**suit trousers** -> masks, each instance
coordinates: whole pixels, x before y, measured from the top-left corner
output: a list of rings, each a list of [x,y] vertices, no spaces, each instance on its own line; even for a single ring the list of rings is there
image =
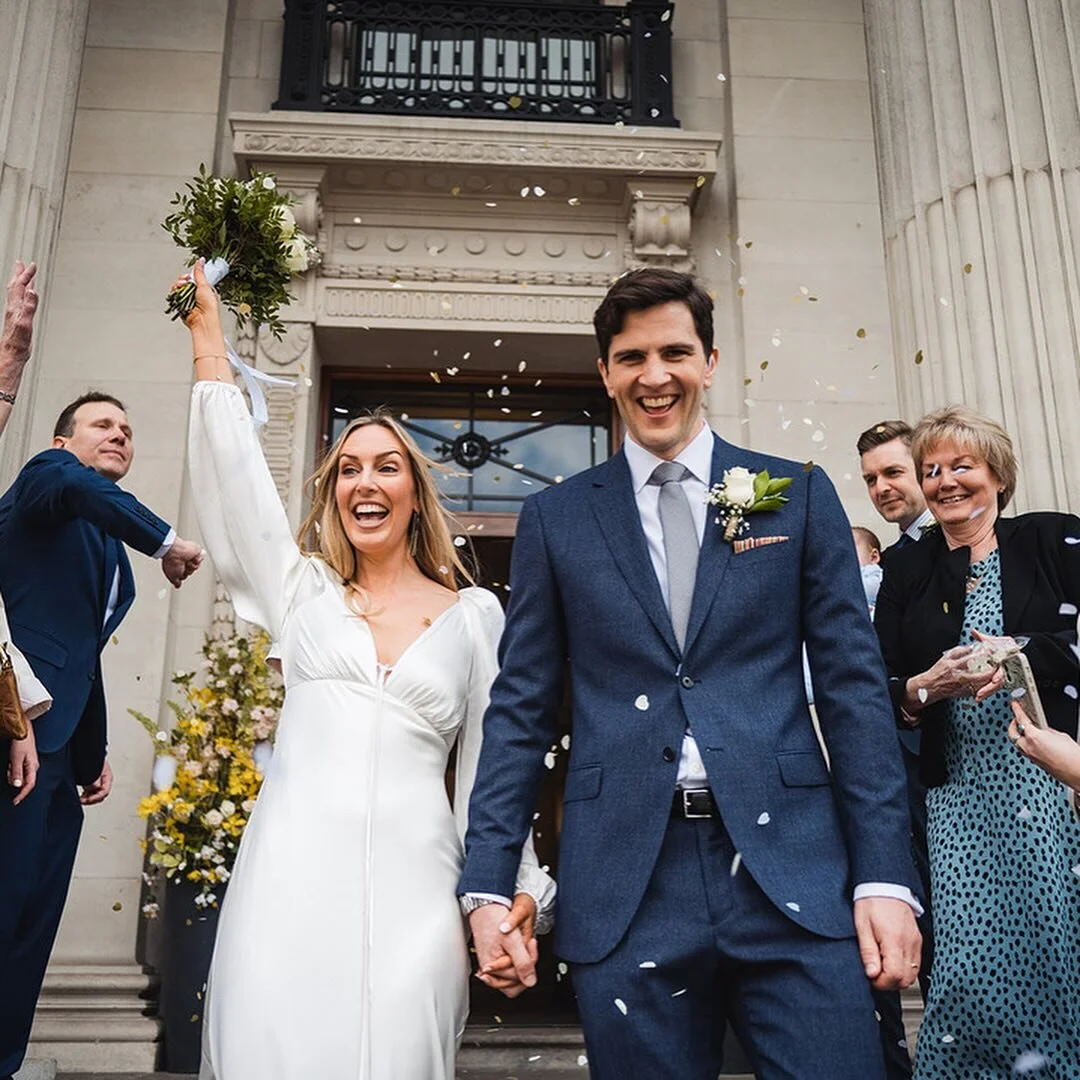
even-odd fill
[[[6,765],[0,785],[0,948],[0,1076],[16,1072],[22,1064],[29,1038],[36,1004],[65,903],[83,820],[83,810],[74,780],[69,745],[55,752],[40,754],[40,767],[34,791],[18,806],[11,805],[15,790],[6,784]],[[0,754],[6,764],[9,743],[0,741]]]
[[[761,1080],[883,1080],[884,1065],[870,992],[854,937],[833,940],[810,933],[779,912],[735,858],[735,848],[719,819],[687,820],[672,818],[644,898],[625,936],[610,954],[597,963],[572,965],[592,1080],[715,1080],[722,1066],[724,1034],[730,1022]]]
[[[920,776],[920,757],[901,745],[906,777],[908,799],[912,829],[912,854],[921,887],[924,913],[917,922],[922,936],[922,949],[919,982],[924,1004],[928,997],[932,971],[933,943],[931,880],[927,838],[927,820],[926,789]]]

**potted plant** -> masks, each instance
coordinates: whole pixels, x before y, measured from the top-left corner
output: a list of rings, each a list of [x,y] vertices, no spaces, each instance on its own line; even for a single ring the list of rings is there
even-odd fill
[[[261,632],[205,640],[202,650],[204,675],[200,686],[195,672],[178,672],[171,678],[182,700],[167,702],[176,719],[169,729],[144,714],[129,709],[153,738],[157,754],[153,772],[154,792],[139,802],[138,815],[147,819],[149,830],[144,845],[150,866],[149,884],[164,885],[162,985],[160,1011],[164,1026],[165,1068],[172,1072],[197,1072],[199,1067],[204,991],[212,953],[220,902],[234,865],[239,842],[258,794],[284,692],[279,677],[266,666],[269,637]],[[159,915],[158,899],[152,895],[142,909],[149,918]]]

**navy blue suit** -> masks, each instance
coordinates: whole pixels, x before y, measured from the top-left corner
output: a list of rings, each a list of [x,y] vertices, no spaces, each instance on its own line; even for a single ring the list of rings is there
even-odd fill
[[[546,751],[554,741],[564,670],[569,657],[573,726],[560,846],[555,950],[572,963],[593,1077],[715,1080],[725,1020],[732,1022],[761,1076],[876,1078],[883,1069],[870,1000],[853,939],[852,890],[856,883],[914,884],[903,777],[882,660],[871,628],[847,518],[822,471],[736,447],[714,438],[712,483],[736,465],[794,478],[783,509],[750,515],[751,535],[785,535],[789,540],[735,554],[711,515],[706,524],[684,651],[679,650],[649,557],[624,454],[526,500],[518,523],[507,621],[471,806],[466,862],[458,891],[512,895],[519,849],[530,824]],[[686,821],[671,818],[680,743],[689,724],[700,749],[722,820]],[[801,642],[806,641],[818,708],[831,759],[831,774],[814,735],[802,679]]]
[[[33,724],[41,764],[36,787],[18,807],[12,805],[13,790],[0,780],[0,967],[0,1077],[17,1070],[25,1052],[35,1004],[63,908],[81,828],[82,812],[76,785],[93,783],[102,772],[106,751],[106,709],[99,654],[134,600],[134,581],[124,543],[150,555],[156,553],[169,533],[169,526],[114,483],[80,463],[68,450],[50,449],[31,458],[0,501],[0,595],[4,596],[12,637],[53,697],[53,707]],[[114,610],[105,622],[110,592],[117,573],[119,586]],[[0,760],[7,761],[9,745],[0,740]]]

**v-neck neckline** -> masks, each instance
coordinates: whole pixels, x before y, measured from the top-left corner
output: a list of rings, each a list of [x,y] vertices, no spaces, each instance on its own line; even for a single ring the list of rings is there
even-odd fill
[[[392,664],[383,663],[380,659],[376,637],[371,627],[366,619],[360,619],[367,633],[375,660],[376,670],[383,673],[384,680],[392,676],[412,650],[416,647],[437,628],[442,621],[453,611],[458,608],[462,601],[460,595],[427,626],[409,642]]]

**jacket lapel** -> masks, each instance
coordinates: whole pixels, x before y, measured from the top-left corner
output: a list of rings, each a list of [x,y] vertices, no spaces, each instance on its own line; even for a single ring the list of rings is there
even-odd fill
[[[707,618],[729,564],[732,553],[732,545],[723,539],[723,529],[716,521],[716,512],[713,507],[709,507],[699,556],[693,601],[687,629],[685,653],[688,653]],[[719,483],[726,468],[731,467],[725,452],[726,444],[714,434],[714,442],[709,486]]]
[[[618,569],[643,609],[675,656],[680,656],[670,619],[649,554],[625,457],[621,449],[598,472],[592,488],[592,506],[595,516]]]

